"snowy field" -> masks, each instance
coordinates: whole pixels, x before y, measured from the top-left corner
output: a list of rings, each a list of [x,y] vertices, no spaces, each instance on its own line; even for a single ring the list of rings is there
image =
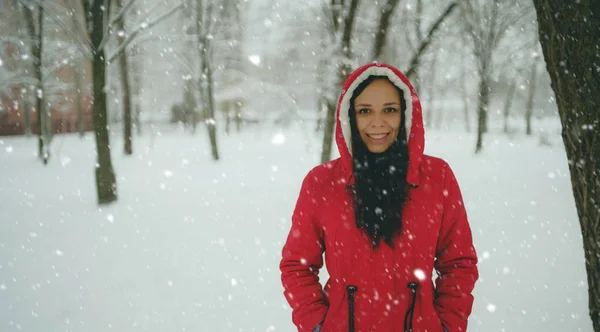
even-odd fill
[[[35,158],[36,141],[32,138],[0,137],[0,331],[40,332],[71,331],[93,332],[108,331],[174,332],[179,331],[294,331],[290,310],[282,294],[278,266],[280,254],[302,178],[318,161],[321,134],[315,134],[309,126],[281,130],[273,127],[251,128],[240,134],[220,135],[221,162],[211,162],[204,129],[193,136],[177,127],[164,125],[155,138],[147,129],[144,136],[135,138],[135,154],[131,158],[122,156],[122,136],[113,136],[113,160],[118,179],[118,203],[98,209],[93,178],[95,155],[93,136],[80,140],[75,134],[55,137],[51,163],[45,167]],[[548,121],[543,124],[551,145],[540,145],[539,128],[531,139],[517,133],[511,137],[492,133],[487,136],[484,154],[473,156],[474,135],[451,129],[428,131],[426,152],[446,159],[454,169],[463,192],[479,257],[480,279],[475,288],[475,301],[468,331],[547,332],[593,331],[587,309],[587,286],[581,236],[569,180],[568,168],[557,121]]]

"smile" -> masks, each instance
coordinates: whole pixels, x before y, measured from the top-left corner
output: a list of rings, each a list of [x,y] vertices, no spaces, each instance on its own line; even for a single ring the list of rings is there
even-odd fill
[[[383,140],[389,136],[389,133],[382,133],[380,134],[367,134],[368,137],[373,140],[377,140],[378,141]]]

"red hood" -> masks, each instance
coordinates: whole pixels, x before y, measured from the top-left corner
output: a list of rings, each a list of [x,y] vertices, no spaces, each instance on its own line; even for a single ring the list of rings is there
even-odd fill
[[[383,76],[387,76],[393,84],[404,91],[404,97],[406,101],[405,123],[408,142],[409,158],[409,166],[407,180],[410,184],[418,186],[418,171],[424,149],[424,130],[422,118],[421,104],[415,90],[409,80],[398,69],[386,64],[374,62],[363,66],[352,72],[345,82],[338,102],[336,114],[336,141],[343,165],[347,172],[351,175],[352,169],[351,132],[348,114],[348,110],[350,106],[350,100],[354,91],[359,84],[372,75]]]

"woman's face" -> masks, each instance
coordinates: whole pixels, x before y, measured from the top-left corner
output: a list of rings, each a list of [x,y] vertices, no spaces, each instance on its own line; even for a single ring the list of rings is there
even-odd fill
[[[357,127],[361,138],[371,153],[381,153],[387,150],[398,136],[401,120],[401,111],[400,96],[395,86],[387,80],[383,79],[377,79],[371,83],[355,98],[354,105]]]

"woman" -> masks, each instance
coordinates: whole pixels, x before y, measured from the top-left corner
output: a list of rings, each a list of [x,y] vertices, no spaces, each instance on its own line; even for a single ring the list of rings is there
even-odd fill
[[[337,108],[336,140],[341,157],[312,169],[304,179],[293,216],[291,229],[284,247],[280,268],[286,298],[293,310],[293,322],[301,332],[319,331],[324,332],[352,331],[363,332],[412,331],[420,332],[465,331],[473,302],[472,290],[478,277],[477,259],[465,210],[458,184],[448,164],[440,159],[423,154],[424,134],[420,102],[411,84],[399,70],[384,64],[372,63],[359,68],[350,75],[344,85]],[[317,274],[323,265],[323,252],[330,277],[323,290]],[[432,272],[435,267],[437,274],[434,287]]]

